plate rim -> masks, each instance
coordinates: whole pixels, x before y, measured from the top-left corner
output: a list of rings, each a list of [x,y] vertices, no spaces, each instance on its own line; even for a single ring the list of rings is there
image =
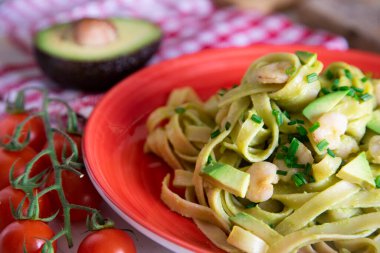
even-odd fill
[[[293,52],[297,50],[316,51],[330,54],[336,52],[353,55],[351,56],[376,57],[380,59],[380,54],[356,49],[338,50],[334,49],[332,50],[324,46],[302,45],[293,44],[291,45],[254,45],[246,47],[216,48],[203,50],[195,53],[183,55],[176,58],[163,61],[146,67],[126,77],[106,92],[103,95],[96,105],[91,113],[84,130],[82,146],[84,163],[91,180],[97,190],[102,197],[113,210],[133,227],[143,234],[164,247],[177,252],[194,252],[190,250],[199,250],[197,247],[181,240],[177,240],[173,237],[169,237],[157,233],[148,226],[139,220],[135,220],[134,218],[122,211],[103,188],[93,173],[87,153],[86,141],[89,135],[87,132],[95,118],[97,111],[111,98],[124,86],[124,83],[131,79],[161,67],[164,65],[168,65],[195,58],[202,56],[210,56],[221,53],[230,53],[242,51],[271,50],[274,52]]]

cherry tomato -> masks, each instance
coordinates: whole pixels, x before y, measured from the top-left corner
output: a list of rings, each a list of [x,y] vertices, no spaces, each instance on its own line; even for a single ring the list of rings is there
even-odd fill
[[[51,239],[54,235],[53,230],[45,223],[40,221],[34,220],[22,220],[18,221],[15,221],[8,225],[0,234],[0,253],[21,253],[25,252],[23,248],[25,247],[26,252],[31,253],[40,253],[45,242],[45,240]],[[54,249],[56,253],[56,245],[57,244],[53,243]]]
[[[21,202],[25,196],[25,194],[22,190],[18,190],[8,186],[1,190],[0,193],[0,231],[9,224],[15,221],[11,211],[11,205],[16,209]],[[41,218],[46,218],[53,214],[48,196],[46,194],[39,199],[39,213]],[[23,206],[23,213],[25,216],[29,205],[29,201],[27,198]],[[34,192],[35,195],[38,191],[36,188]]]
[[[129,235],[123,231],[118,229],[110,228],[109,229],[105,229],[97,231],[92,232],[87,236],[83,240],[79,246],[77,253],[136,253],[136,248],[133,241]]]
[[[69,203],[81,205],[86,206],[93,208],[99,208],[102,202],[102,198],[94,187],[87,174],[85,170],[82,170],[83,178],[69,171],[62,171],[62,186],[66,197]],[[70,215],[72,221],[84,221],[88,214],[85,210],[76,210],[72,209]],[[49,194],[52,205],[59,207],[61,207],[61,203],[59,199],[58,194],[54,191]],[[54,184],[55,180],[54,176],[54,172],[51,172],[48,177],[46,185],[49,186]],[[59,217],[62,218],[62,213],[61,211]]]
[[[15,161],[14,172],[14,177],[21,175],[25,170],[25,165],[36,155],[36,151],[29,147],[26,147],[20,151],[8,151],[3,148],[0,148],[0,189],[10,185],[9,179],[10,169]],[[30,176],[36,175],[49,167],[47,157],[43,157],[35,163],[32,169]]]
[[[22,133],[19,139],[19,143],[25,141],[28,131],[30,131],[30,139],[29,146],[38,152],[42,149],[46,141],[44,126],[42,119],[39,117],[35,117],[28,121],[22,129]],[[26,112],[25,113],[5,114],[0,117],[0,138],[3,143],[8,143],[10,139],[9,136],[12,136],[14,131],[18,124],[25,120],[30,114]]]

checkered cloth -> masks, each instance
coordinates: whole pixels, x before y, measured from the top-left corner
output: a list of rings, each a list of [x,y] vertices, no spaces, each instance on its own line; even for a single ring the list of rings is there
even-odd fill
[[[233,8],[218,9],[208,0],[91,0],[4,0],[0,5],[0,36],[6,39],[8,43],[1,42],[0,47],[0,96],[7,96],[22,88],[31,86],[48,87],[51,91],[51,95],[63,98],[71,104],[75,110],[83,115],[88,116],[94,106],[103,94],[91,94],[73,90],[64,90],[49,82],[38,69],[31,53],[31,43],[33,35],[37,30],[58,22],[65,22],[85,17],[104,17],[117,16],[145,18],[159,25],[162,29],[165,35],[160,48],[158,52],[148,64],[154,64],[170,58],[192,53],[209,48],[216,48],[239,47],[257,44],[296,44],[321,45],[331,49],[347,49],[348,45],[344,38],[319,30],[313,30],[301,25],[293,23],[289,18],[281,14],[265,15],[252,11],[244,11]],[[39,104],[40,97],[36,94],[30,94],[27,98],[29,107]],[[0,111],[3,111],[4,103],[0,103]]]

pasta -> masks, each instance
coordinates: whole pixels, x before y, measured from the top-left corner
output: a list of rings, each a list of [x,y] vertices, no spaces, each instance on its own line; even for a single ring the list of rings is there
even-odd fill
[[[294,53],[273,53],[262,57],[253,62],[242,78],[240,85],[220,90],[206,101],[202,101],[191,87],[185,87],[173,90],[166,104],[152,112],[147,119],[148,136],[144,147],[146,152],[151,152],[161,157],[173,170],[172,175],[167,175],[162,183],[161,200],[172,210],[186,217],[192,218],[202,232],[218,247],[228,252],[277,253],[302,252],[380,252],[380,132],[379,81],[367,76],[358,68],[343,62],[334,62],[325,68],[314,53],[298,51]],[[175,187],[186,188],[184,196],[179,196],[168,187],[171,179]]]

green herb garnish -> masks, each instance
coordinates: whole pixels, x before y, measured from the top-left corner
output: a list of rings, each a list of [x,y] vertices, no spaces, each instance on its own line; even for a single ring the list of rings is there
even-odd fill
[[[380,175],[375,178],[375,182],[376,188],[380,188]]]
[[[212,131],[210,138],[211,136],[211,139],[215,138],[220,134],[220,130],[218,129],[216,130],[213,132]]]
[[[291,143],[290,142],[288,153],[287,151],[287,156],[291,158],[292,157],[294,157],[300,145],[300,142],[295,138],[294,137]]]
[[[330,88],[334,91],[337,91],[338,89],[340,80],[338,79],[334,79],[332,83],[332,87]]]
[[[175,110],[176,113],[178,114],[182,114],[187,110],[185,108],[181,107],[176,107]]]
[[[319,122],[315,122],[309,129],[309,133],[310,131],[311,133],[318,129],[320,127],[320,123]]]
[[[328,147],[327,151],[328,155],[329,155],[334,158],[336,157],[335,153],[330,149]]]
[[[362,88],[352,86],[351,88],[357,92],[359,93],[363,93],[364,89]]]
[[[298,172],[292,175],[292,179],[296,186],[299,187],[307,183],[307,181],[304,174]]]
[[[284,170],[278,170],[277,169],[276,174],[284,176],[287,175],[288,172]]]
[[[312,83],[318,80],[318,76],[317,73],[312,73],[306,76],[306,78],[308,83]]]
[[[260,123],[264,120],[259,116],[255,114],[254,113],[251,117],[251,120],[259,124]]]
[[[367,101],[372,98],[372,95],[371,95],[367,93],[364,94],[358,97],[363,101]]]
[[[228,130],[230,129],[231,125],[231,123],[227,121],[225,124],[225,129]]]
[[[334,75],[331,70],[327,70],[325,74],[325,75],[328,80],[332,80],[334,77]]]
[[[349,90],[351,88],[347,86],[342,86],[337,89],[341,91]]]
[[[276,119],[276,121],[279,126],[283,124],[283,118],[282,113],[278,110],[274,109],[272,112],[273,116],[274,115]]]
[[[348,69],[345,69],[344,71],[345,75],[348,79],[352,80],[353,77],[351,73]]]
[[[253,202],[248,203],[246,206],[245,204],[245,208],[249,209],[250,208],[256,207],[257,205],[257,203]]]
[[[347,94],[347,96],[353,97],[357,94],[355,94],[355,91],[352,87]]]
[[[306,136],[307,134],[307,130],[302,126],[297,126],[296,128],[298,132],[301,136]]]
[[[324,139],[324,140],[321,141],[316,145],[319,150],[322,151],[329,145],[328,141]]]
[[[290,119],[290,115],[287,111],[283,111],[283,114],[289,119]]]
[[[322,87],[324,88],[321,88],[321,92],[326,95],[330,93],[330,92],[326,87]]]
[[[292,66],[288,68],[285,70],[285,73],[289,76],[293,75],[296,71],[296,67],[294,66]]]

